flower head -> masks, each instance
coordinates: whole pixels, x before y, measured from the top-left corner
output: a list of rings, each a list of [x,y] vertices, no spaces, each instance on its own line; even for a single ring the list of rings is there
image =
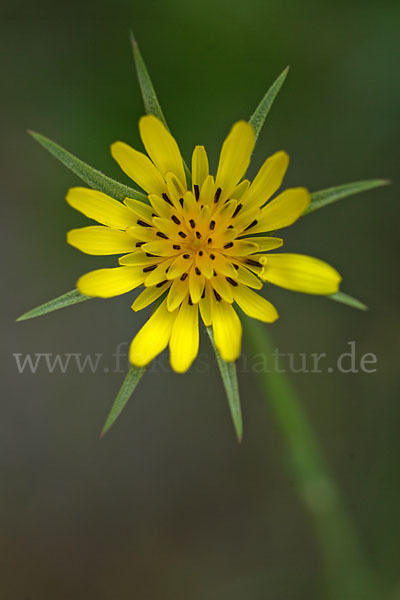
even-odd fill
[[[192,185],[188,187],[183,161],[177,144],[162,122],[150,114],[139,121],[140,134],[148,156],[119,141],[112,145],[112,154],[124,172],[148,194],[148,204],[128,197],[121,203],[100,192],[84,188],[71,188],[66,199],[72,207],[101,224],[73,230],[68,233],[68,242],[83,252],[97,255],[120,254],[119,267],[91,271],[78,280],[77,287],[82,294],[105,298],[125,293],[144,285],[131,308],[138,311],[161,299],[159,305],[131,342],[130,363],[144,367],[169,345],[171,365],[176,372],[186,372],[197,355],[199,343],[199,312],[205,326],[212,326],[216,345],[224,361],[235,361],[240,354],[242,329],[235,304],[249,316],[264,322],[273,322],[279,317],[275,307],[254,290],[260,290],[266,281],[291,290],[328,295],[337,292],[341,277],[334,268],[317,259],[297,254],[269,253],[283,245],[283,239],[267,234],[293,224],[307,208],[311,198],[306,188],[291,188],[270,199],[280,187],[289,162],[288,155],[281,150],[267,159],[252,182],[244,179],[255,143],[253,127],[242,120],[236,123],[223,144],[215,177],[209,173],[208,157],[203,146],[195,146],[192,158]]]

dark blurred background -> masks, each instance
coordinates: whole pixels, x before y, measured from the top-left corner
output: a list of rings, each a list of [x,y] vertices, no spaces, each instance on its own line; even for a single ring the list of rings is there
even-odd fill
[[[309,516],[299,499],[284,460],[285,443],[249,369],[240,372],[245,434],[241,447],[236,443],[222,385],[206,339],[202,338],[201,361],[184,377],[170,373],[164,361],[144,377],[116,427],[99,442],[99,432],[124,375],[115,371],[112,355],[119,343],[129,341],[147,315],[130,312],[131,296],[84,303],[39,319],[15,324],[17,315],[73,288],[79,274],[114,262],[84,255],[65,245],[65,231],[86,222],[63,201],[68,188],[80,182],[25,134],[28,128],[39,131],[112,176],[127,181],[109,155],[109,145],[119,138],[141,148],[136,124],[143,110],[133,67],[128,32],[133,27],[171,127],[187,157],[196,143],[205,144],[215,165],[220,145],[234,120],[248,118],[268,86],[287,64],[292,68],[256,148],[251,176],[269,154],[283,147],[292,157],[285,185],[305,185],[313,190],[366,178],[389,177],[394,185],[342,201],[301,221],[287,236],[287,249],[315,255],[335,265],[343,275],[343,290],[365,301],[371,308],[366,314],[324,299],[268,288],[282,318],[269,329],[281,353],[326,353],[332,362],[355,340],[357,358],[369,351],[377,356],[377,373],[292,374],[292,379],[321,444],[372,567],[392,599],[400,598],[399,555],[400,524],[398,334],[398,235],[399,55],[400,4],[394,1],[240,0],[180,0],[53,3],[16,0],[1,8],[2,118],[2,335],[4,343],[0,465],[3,485],[1,497],[2,599],[13,600],[148,598],[152,600],[325,599],[324,563]],[[13,353],[103,353],[100,372],[82,374],[76,369],[19,373]]]

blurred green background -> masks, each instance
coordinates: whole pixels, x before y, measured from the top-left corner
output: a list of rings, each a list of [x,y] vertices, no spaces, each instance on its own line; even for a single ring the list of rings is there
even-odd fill
[[[361,179],[389,176],[395,184],[335,204],[304,219],[287,234],[287,249],[317,256],[336,266],[343,275],[343,289],[369,304],[368,314],[320,298],[303,296],[273,288],[266,290],[282,316],[269,330],[281,353],[326,353],[333,362],[355,340],[357,357],[369,351],[378,356],[377,373],[291,375],[356,527],[370,565],[390,600],[400,599],[400,526],[398,333],[398,210],[397,185],[400,87],[398,78],[400,4],[388,1],[246,0],[189,2],[181,0],[52,3],[17,0],[1,8],[2,120],[2,328],[4,345],[0,464],[3,486],[1,497],[2,597],[11,600],[147,598],[153,600],[325,599],[327,591],[323,561],[310,518],[298,497],[285,462],[285,443],[249,369],[240,373],[245,432],[243,444],[237,445],[219,376],[206,339],[202,338],[201,363],[185,376],[172,375],[163,363],[146,375],[117,425],[100,443],[98,435],[124,374],[113,372],[112,354],[119,343],[129,341],[146,316],[130,312],[130,297],[85,303],[26,323],[14,324],[17,315],[72,288],[80,273],[114,262],[80,254],[65,244],[65,231],[86,222],[63,201],[67,189],[79,181],[25,134],[28,128],[41,132],[110,175],[127,181],[109,155],[109,144],[119,138],[141,148],[136,124],[143,110],[132,62],[128,31],[133,27],[171,127],[187,157],[196,143],[205,144],[215,165],[221,142],[235,120],[248,117],[271,82],[290,63],[290,75],[271,112],[255,153],[251,176],[270,153],[282,148],[292,157],[285,185],[305,185],[313,190]],[[79,374],[78,370],[18,374],[13,353],[103,353],[111,371]]]

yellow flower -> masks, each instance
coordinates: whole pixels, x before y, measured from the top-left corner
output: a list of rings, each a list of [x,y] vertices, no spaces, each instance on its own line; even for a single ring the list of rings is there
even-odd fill
[[[149,115],[139,119],[140,134],[148,156],[121,142],[112,144],[111,153],[124,172],[148,194],[149,204],[128,198],[121,203],[100,192],[84,188],[71,188],[66,199],[72,207],[101,224],[73,230],[68,233],[68,243],[86,253],[98,255],[121,254],[118,267],[97,270],[83,275],[76,285],[83,295],[107,298],[125,293],[143,285],[143,289],[132,304],[132,310],[139,311],[163,296],[162,301],[133,340],[130,349],[130,362],[138,366],[145,366],[169,345],[171,366],[177,372],[186,372],[197,355],[199,342],[199,311],[205,326],[212,326],[216,345],[224,361],[235,361],[240,354],[242,327],[234,306],[238,305],[246,315],[264,322],[273,322],[279,317],[275,307],[256,292],[267,281],[291,290],[328,295],[337,292],[341,278],[335,269],[318,259],[296,254],[265,253],[283,246],[283,239],[265,234],[294,224],[310,203],[310,194],[305,188],[290,188],[267,202],[280,187],[289,162],[288,154],[280,150],[265,161],[252,183],[244,178],[255,143],[254,129],[244,121],[237,122],[223,143],[216,176],[210,175],[207,155],[203,146],[195,146],[192,158],[192,187],[188,189],[183,162],[177,143],[157,117]]]

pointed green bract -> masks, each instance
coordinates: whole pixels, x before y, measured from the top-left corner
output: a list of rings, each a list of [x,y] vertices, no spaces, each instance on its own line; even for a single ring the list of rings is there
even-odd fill
[[[216,356],[218,365],[228,400],[230,410],[238,441],[241,442],[243,434],[243,429],[242,416],[239,393],[236,368],[236,364],[232,362],[227,362],[223,360],[215,344],[212,328],[210,327],[206,327],[209,336]]]
[[[168,129],[167,123],[160,105],[153,85],[149,74],[143,59],[138,45],[132,32],[130,34],[133,54],[140,88],[146,112],[155,116],[162,121],[166,128]]]
[[[64,294],[25,313],[18,318],[17,321],[21,321],[35,318],[60,309],[79,303],[86,300],[92,299],[90,296],[83,295],[76,289]]]
[[[146,370],[146,367],[138,367],[131,365],[114,403],[108,416],[100,437],[104,436],[115,422],[128,402],[136,387]]]
[[[289,70],[289,66],[284,69],[284,70],[273,83],[266,93],[253,114],[249,119],[249,123],[253,126],[255,133],[255,138],[257,139],[264,124],[266,118],[276,97],[280,90],[285,80]]]
[[[134,37],[132,31],[130,34],[133,53],[137,75],[146,112],[155,116],[160,119],[167,129],[169,129],[149,74],[140,51],[138,44]],[[191,172],[183,159],[183,162],[188,185],[190,188],[191,182]]]
[[[100,191],[120,201],[127,197],[148,203],[147,196],[139,191],[129,186],[124,185],[110,178],[94,168],[88,165],[54,142],[42,135],[32,131],[27,132],[40,144],[63,164],[93,189]]]
[[[360,310],[367,311],[368,307],[363,303],[357,299],[345,293],[341,292],[338,292],[334,294],[327,297],[333,300],[345,304],[349,306]]]
[[[390,184],[390,181],[385,179],[375,179],[369,180],[359,181],[334,187],[319,191],[311,194],[311,202],[307,209],[305,210],[304,215],[308,214],[318,209],[326,206],[341,199],[366,191],[379,187],[385,186]]]

